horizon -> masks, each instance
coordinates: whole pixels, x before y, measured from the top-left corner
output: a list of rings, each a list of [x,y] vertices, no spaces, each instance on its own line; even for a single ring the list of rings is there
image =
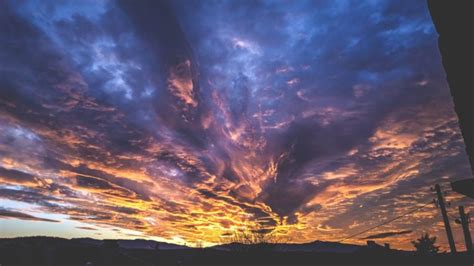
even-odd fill
[[[225,243],[239,232],[257,230],[266,232],[280,242],[303,243],[322,241],[364,245],[369,239],[402,250],[414,250],[412,242],[425,232],[436,237],[442,251],[449,250],[441,213],[430,201],[436,196],[430,188],[439,183],[452,206],[448,207],[449,216],[457,216],[457,205],[465,205],[467,213],[474,208],[471,200],[450,190],[449,182],[472,176],[438,48],[438,38],[425,1],[398,3],[391,1],[366,1],[358,3],[343,1],[171,1],[139,2],[90,0],[78,2],[32,1],[0,3],[0,38],[5,45],[0,48],[2,62],[0,83],[0,238],[26,237],[40,234],[65,238],[130,239],[137,237],[166,243],[210,246]],[[452,220],[451,224],[457,249],[465,250],[462,228]],[[349,237],[401,215],[400,219],[353,237]]]
[[[55,238],[69,240],[75,240],[88,239],[100,241],[110,240],[117,241],[149,241],[166,244],[175,245],[188,248],[211,248],[219,246],[238,244],[251,246],[254,245],[259,245],[263,243],[249,243],[235,242],[217,243],[207,246],[200,246],[201,242],[196,245],[196,243],[187,243],[185,242],[180,244],[169,242],[143,238],[124,238],[120,239],[112,238],[96,238],[93,236],[79,237],[69,238],[54,236],[34,235],[36,236],[18,236],[12,237],[0,238],[0,240],[9,239],[9,240],[26,238]],[[317,242],[326,243],[333,243],[350,246],[351,245],[355,245],[361,247],[365,247],[368,245],[364,244],[344,243],[332,241],[322,241],[317,239],[309,242],[299,243],[292,243],[294,242],[286,243],[282,242],[268,243],[264,243],[270,245],[299,245],[312,244]],[[393,249],[391,250],[408,251],[415,251],[412,249]],[[382,247],[384,243],[375,241],[375,245],[376,244]]]

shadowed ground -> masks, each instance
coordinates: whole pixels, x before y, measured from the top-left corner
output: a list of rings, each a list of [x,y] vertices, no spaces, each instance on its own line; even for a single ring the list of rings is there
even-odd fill
[[[325,265],[329,264],[334,265],[472,265],[472,257],[465,253],[461,253],[455,256],[448,254],[442,254],[430,256],[417,256],[412,252],[393,250],[387,250],[382,247],[370,248],[366,246],[360,246],[352,252],[347,253],[335,252],[313,252],[295,251],[291,252],[273,251],[271,246],[264,249],[254,248],[247,251],[228,251],[209,248],[200,249],[173,247],[181,249],[134,249],[120,247],[116,241],[102,241],[90,239],[77,239],[69,240],[58,238],[35,237],[31,238],[0,239],[0,265],[7,265],[153,265]],[[325,243],[325,245],[331,245],[352,246],[335,243]]]

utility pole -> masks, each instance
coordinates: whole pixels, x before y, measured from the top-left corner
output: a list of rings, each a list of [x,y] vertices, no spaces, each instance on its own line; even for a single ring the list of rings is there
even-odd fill
[[[472,241],[469,228],[469,221],[467,216],[464,211],[464,206],[459,206],[459,212],[464,235],[465,242],[466,246],[466,250],[471,254],[473,251]]]
[[[435,189],[437,194],[439,207],[440,207],[445,227],[449,244],[451,252],[451,254],[455,254],[456,253],[456,249],[452,232],[449,222],[449,221],[444,200],[439,184],[435,184]]]

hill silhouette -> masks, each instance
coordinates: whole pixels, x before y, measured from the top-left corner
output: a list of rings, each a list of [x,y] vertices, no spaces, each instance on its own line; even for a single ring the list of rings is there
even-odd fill
[[[167,243],[141,239],[131,240],[100,240],[89,238],[68,239],[51,237],[24,237],[20,238],[0,239],[0,265],[7,265],[121,265],[313,265],[321,263],[335,265],[472,265],[472,256],[466,253],[461,253],[456,255],[442,254],[427,256],[421,256],[413,252],[388,249],[373,242],[366,246],[319,241],[302,244],[269,244],[268,248],[263,249],[250,245],[234,243],[205,248],[193,248]]]

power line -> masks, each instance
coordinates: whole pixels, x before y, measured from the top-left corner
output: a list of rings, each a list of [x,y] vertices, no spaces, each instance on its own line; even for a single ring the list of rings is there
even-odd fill
[[[386,221],[375,226],[371,227],[367,229],[357,233],[344,238],[339,242],[342,242],[346,240],[362,234],[377,228],[390,223],[403,217],[407,215],[417,211],[427,206],[428,205],[433,203],[433,200],[431,200],[429,201],[423,205],[415,208],[404,213],[400,215]]]
[[[433,203],[433,201],[431,199],[430,201],[421,206],[417,207],[402,214],[386,221],[375,226],[371,227],[367,229],[357,233],[344,238],[339,242],[342,242],[346,240],[362,234],[392,222],[401,218],[407,215],[417,211],[423,208],[428,205]]]

